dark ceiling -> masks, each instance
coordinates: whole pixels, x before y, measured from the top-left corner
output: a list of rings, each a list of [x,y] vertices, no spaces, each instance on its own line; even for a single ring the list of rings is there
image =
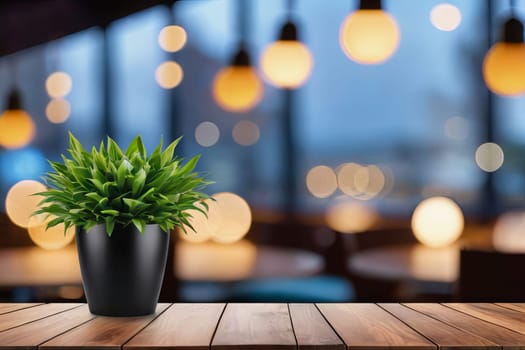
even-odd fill
[[[176,0],[46,0],[16,0],[10,1],[0,0],[0,56],[6,55],[57,39],[76,32],[95,26],[105,27],[115,20],[156,5],[163,4],[171,6]]]

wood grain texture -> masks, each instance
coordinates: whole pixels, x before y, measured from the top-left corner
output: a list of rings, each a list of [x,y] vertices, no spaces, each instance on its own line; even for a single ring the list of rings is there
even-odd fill
[[[79,307],[32,322],[5,331],[0,333],[0,349],[36,349],[37,346],[52,338],[96,317],[90,313],[87,305]]]
[[[376,305],[374,304],[318,304],[319,309],[338,334],[344,341],[349,349],[383,349],[398,350],[402,349],[423,350],[436,349],[436,346],[409,327]]]
[[[525,335],[513,331],[503,327],[497,326],[493,324],[471,316],[439,304],[421,303],[403,304],[410,308],[439,320],[453,326],[485,338],[499,345],[505,350],[525,350]]]
[[[218,325],[211,347],[213,349],[241,349],[245,350],[258,349],[270,349],[275,350],[296,349],[296,343],[288,310],[287,304],[228,304]]]
[[[497,303],[496,305],[511,309],[525,313],[525,303]]]
[[[346,348],[344,344],[324,318],[314,304],[289,304],[289,311],[298,347],[298,349],[323,350],[343,350]]]
[[[54,304],[43,304],[38,306],[22,309],[4,314],[0,316],[0,331],[6,330],[15,327],[40,319],[71,309],[78,307],[83,304],[73,303],[58,303]]]
[[[155,314],[142,317],[107,317],[99,316],[88,322],[48,341],[41,345],[39,349],[78,349],[83,347],[91,349],[101,349],[114,350],[121,349],[121,346],[141,330],[145,327],[170,305],[168,304],[158,304]]]
[[[225,304],[174,304],[158,317],[154,321],[124,345],[124,349],[136,350],[143,349],[162,349],[160,348],[202,350],[209,349],[213,336],[225,306]]]
[[[40,303],[4,303],[0,304],[0,314],[3,314],[11,312],[18,310],[32,307],[40,305],[43,305]]]
[[[379,306],[391,313],[396,317],[429,339],[434,343],[438,345],[440,350],[449,349],[489,349],[497,350],[501,348],[498,345],[484,338],[464,331],[454,327],[399,304],[379,304]]]
[[[446,303],[444,305],[481,319],[507,328],[525,334],[525,314],[521,312],[496,305],[488,303],[476,303],[472,304],[458,303]]]

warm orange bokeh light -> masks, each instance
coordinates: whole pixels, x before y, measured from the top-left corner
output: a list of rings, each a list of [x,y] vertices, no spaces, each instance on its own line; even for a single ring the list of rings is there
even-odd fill
[[[369,229],[376,223],[378,216],[374,210],[358,202],[344,201],[335,204],[328,209],[325,216],[325,220],[328,226],[337,232],[346,233],[352,233],[361,232]]]
[[[334,171],[330,167],[321,165],[311,168],[308,172],[306,178],[306,185],[309,192],[314,196],[318,198],[326,198],[332,195],[336,191],[337,187],[337,177]]]
[[[18,109],[16,110],[6,110],[0,117],[0,145],[6,148],[14,149],[23,147],[29,144],[33,140],[35,133],[35,125],[31,117],[24,110]]]
[[[183,78],[183,70],[181,66],[177,63],[173,61],[168,61],[160,64],[157,68],[155,72],[155,78],[157,82],[162,88],[167,89],[171,89],[176,87],[182,82]]]
[[[33,194],[45,191],[47,190],[46,186],[37,181],[31,180],[22,180],[11,187],[7,194],[5,202],[6,213],[12,222],[20,227],[27,228],[29,224],[32,214],[37,208],[39,203],[43,198],[40,196],[34,196]]]
[[[60,98],[56,98],[58,99],[53,99],[47,104],[45,112],[48,120],[52,123],[57,124],[64,123],[69,118],[71,110],[70,104],[67,100]]]
[[[64,233],[64,225],[60,224],[46,230],[46,224],[54,217],[50,217],[46,219],[44,215],[39,215],[30,218],[28,225],[28,232],[31,239],[37,246],[47,250],[54,250],[63,248],[72,242],[75,237],[75,227],[71,227]]]
[[[313,67],[313,58],[308,48],[300,42],[293,40],[279,40],[268,46],[263,53],[261,60],[261,66],[264,77],[272,84],[278,87],[285,88],[296,88],[304,84],[309,77]]]
[[[483,64],[483,75],[486,85],[492,92],[500,95],[515,96],[525,93],[525,43],[510,43],[498,42],[489,51],[485,57]]]
[[[413,232],[416,238],[423,244],[430,247],[444,247],[449,245],[456,241],[463,232],[464,224],[464,218],[460,207],[452,200],[446,197],[432,197],[422,201],[416,208],[413,214],[411,224]]]
[[[163,28],[160,32],[158,38],[158,42],[160,47],[164,50],[168,52],[176,52],[183,48],[187,40],[187,36],[186,32],[183,27],[175,25],[170,25]]]
[[[187,211],[192,215],[188,222],[193,226],[193,230],[189,227],[185,227],[186,232],[179,228],[179,234],[181,238],[189,242],[198,243],[204,242],[210,239],[217,230],[221,221],[216,202],[211,200],[206,200],[209,209],[206,217],[202,212],[195,210],[191,210]]]
[[[256,71],[250,66],[228,66],[217,73],[213,83],[213,97],[220,107],[231,112],[243,112],[251,109],[260,102],[263,94],[263,85],[258,76]]]
[[[45,86],[46,86],[46,90],[49,96],[53,98],[57,98],[64,97],[69,94],[72,88],[72,80],[69,74],[62,72],[55,72],[50,74],[46,81]]]
[[[347,16],[340,28],[340,45],[344,53],[352,60],[358,63],[365,64],[379,64],[389,59],[396,50],[399,44],[400,38],[400,32],[397,23],[393,17],[387,13],[381,10],[358,10]]]
[[[222,192],[213,195],[220,220],[216,230],[213,234],[212,239],[217,242],[222,243],[233,243],[243,238],[248,232],[251,226],[252,220],[251,210],[247,202],[239,196],[233,193],[226,192]],[[215,215],[212,211],[211,215]]]

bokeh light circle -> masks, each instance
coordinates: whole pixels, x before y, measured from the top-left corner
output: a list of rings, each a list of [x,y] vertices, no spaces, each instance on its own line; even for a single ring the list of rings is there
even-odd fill
[[[504,159],[504,153],[502,149],[498,144],[494,143],[484,143],[477,148],[475,155],[475,160],[480,169],[486,172],[492,172],[496,171],[503,165]]]
[[[72,80],[70,75],[64,72],[55,72],[50,74],[46,80],[45,84],[46,90],[48,94],[51,98],[59,98],[67,96],[70,92],[72,88]]]
[[[75,227],[71,227],[65,232],[63,223],[46,230],[46,224],[55,217],[51,216],[47,218],[43,215],[38,215],[30,218],[28,225],[28,231],[30,239],[38,246],[47,250],[54,250],[63,248],[72,242],[75,237]]]
[[[462,19],[461,11],[455,6],[451,4],[447,3],[442,3],[433,7],[430,14],[430,20],[433,26],[440,30],[445,31],[452,31],[456,29],[460,24]]]
[[[69,118],[71,111],[71,107],[68,101],[64,99],[60,98],[55,98],[50,100],[46,107],[45,113],[48,120],[52,123],[57,124],[64,123]]]
[[[337,177],[334,171],[330,167],[321,165],[311,168],[308,172],[306,178],[306,185],[309,192],[314,196],[318,198],[326,198],[332,195],[336,191],[337,187]]]
[[[157,82],[162,88],[167,89],[171,89],[176,87],[182,82],[184,74],[181,66],[177,62],[171,61],[167,61],[160,64],[157,68],[155,72],[155,78]]]
[[[236,194],[228,192],[222,192],[212,195],[216,202],[216,208],[220,219],[217,229],[212,236],[212,240],[221,243],[233,243],[242,239],[248,232],[251,226],[252,220],[252,215],[251,210],[248,204],[243,198]]]
[[[220,131],[218,127],[214,122],[206,121],[201,123],[196,127],[195,132],[195,139],[198,144],[204,147],[210,147],[216,144],[220,137]]]
[[[24,228],[28,227],[32,214],[38,207],[39,202],[44,198],[41,196],[34,196],[33,194],[46,191],[47,189],[45,185],[35,180],[22,180],[13,185],[8,192],[6,197],[5,204],[6,212],[10,220],[16,225]]]
[[[23,110],[6,110],[0,117],[0,145],[6,148],[12,149],[21,148],[29,144],[33,139],[35,135],[36,129],[35,125],[30,115]]]
[[[260,135],[260,131],[258,125],[251,121],[246,120],[242,120],[237,122],[233,128],[232,132],[232,136],[235,142],[240,145],[245,146],[250,146],[256,144],[259,139]]]
[[[208,211],[206,216],[201,212],[197,210],[191,210],[187,211],[193,216],[189,220],[189,222],[193,228],[185,227],[186,232],[179,228],[179,233],[181,238],[186,241],[196,243],[204,242],[212,238],[212,237],[218,229],[221,221],[221,217],[216,202],[209,199],[204,201],[208,206]],[[198,205],[203,209],[205,208],[201,205]]]
[[[509,212],[503,214],[497,219],[492,236],[492,242],[495,249],[499,251],[513,253],[525,253],[525,237],[523,229],[525,226],[525,212]]]
[[[184,28],[180,26],[176,25],[170,25],[165,27],[159,32],[158,41],[160,47],[164,50],[168,52],[176,52],[182,49],[186,43],[187,39],[187,34]]]
[[[413,232],[417,240],[423,244],[430,247],[444,247],[451,244],[457,240],[463,232],[464,224],[464,218],[460,207],[452,200],[446,197],[432,197],[426,199],[419,203],[413,213],[411,223]]]

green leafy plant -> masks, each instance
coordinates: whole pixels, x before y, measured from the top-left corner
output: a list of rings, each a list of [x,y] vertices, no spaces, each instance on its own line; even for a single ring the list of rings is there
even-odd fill
[[[200,156],[195,156],[186,163],[182,164],[183,159],[173,156],[180,137],[163,150],[161,141],[154,151],[148,156],[141,137],[137,136],[123,153],[115,141],[108,137],[106,145],[102,141],[98,150],[95,146],[89,153],[73,135],[69,132],[69,147],[68,152],[71,158],[62,155],[63,163],[50,161],[53,171],[46,174],[45,180],[52,188],[37,194],[46,197],[41,201],[39,209],[33,214],[47,214],[53,218],[47,223],[47,228],[63,223],[66,230],[73,225],[83,228],[87,231],[97,224],[105,224],[109,237],[113,233],[115,225],[126,226],[132,224],[143,233],[146,224],[158,224],[165,233],[175,227],[192,227],[188,221],[191,216],[190,210],[196,210],[206,214],[208,208],[204,200],[210,197],[199,191],[210,183],[193,171]]]

